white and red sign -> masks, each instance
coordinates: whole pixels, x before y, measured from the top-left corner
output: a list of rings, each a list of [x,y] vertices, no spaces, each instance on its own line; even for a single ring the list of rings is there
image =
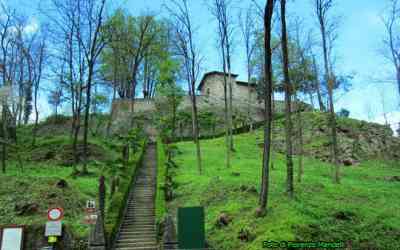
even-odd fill
[[[93,225],[96,224],[97,219],[96,208],[96,204],[94,200],[88,200],[86,204],[85,212],[86,214],[84,218],[84,223],[89,225]]]
[[[63,218],[64,214],[64,212],[62,208],[56,207],[58,208],[50,208],[47,213],[48,220],[51,221],[59,221]]]

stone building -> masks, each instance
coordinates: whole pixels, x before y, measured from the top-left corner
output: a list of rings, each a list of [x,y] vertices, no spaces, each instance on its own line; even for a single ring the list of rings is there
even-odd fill
[[[216,98],[214,99],[224,100],[224,72],[212,71],[205,74],[204,75],[197,89],[200,93],[201,96],[206,96],[212,98],[210,99]],[[250,83],[237,80],[238,74],[231,74],[232,88],[232,95],[234,102],[248,103],[248,100],[252,100],[251,102],[256,105],[259,104],[257,100],[256,85]],[[228,82],[228,74],[226,74],[227,80]]]

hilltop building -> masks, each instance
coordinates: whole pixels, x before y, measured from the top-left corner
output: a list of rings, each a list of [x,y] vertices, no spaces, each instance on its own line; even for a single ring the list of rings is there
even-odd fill
[[[224,73],[217,71],[212,71],[205,74],[204,75],[197,89],[200,93],[201,96],[209,97],[224,100]],[[238,74],[231,74],[232,88],[232,94],[234,102],[248,102],[248,100],[253,100],[254,105],[257,99],[256,84],[240,81],[237,80]],[[228,82],[228,74],[226,74],[227,80]]]

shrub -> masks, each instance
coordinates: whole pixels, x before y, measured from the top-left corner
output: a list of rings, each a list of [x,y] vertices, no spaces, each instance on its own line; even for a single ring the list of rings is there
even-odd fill
[[[58,115],[52,115],[48,116],[44,122],[44,124],[53,125],[59,125],[64,124],[70,121],[71,119],[71,117],[63,115],[56,114]]]

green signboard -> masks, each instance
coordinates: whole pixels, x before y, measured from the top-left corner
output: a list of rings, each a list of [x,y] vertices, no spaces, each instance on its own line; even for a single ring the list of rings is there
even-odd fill
[[[186,208],[178,208],[178,240],[180,249],[205,249],[205,236],[204,213],[204,207],[188,207]]]

